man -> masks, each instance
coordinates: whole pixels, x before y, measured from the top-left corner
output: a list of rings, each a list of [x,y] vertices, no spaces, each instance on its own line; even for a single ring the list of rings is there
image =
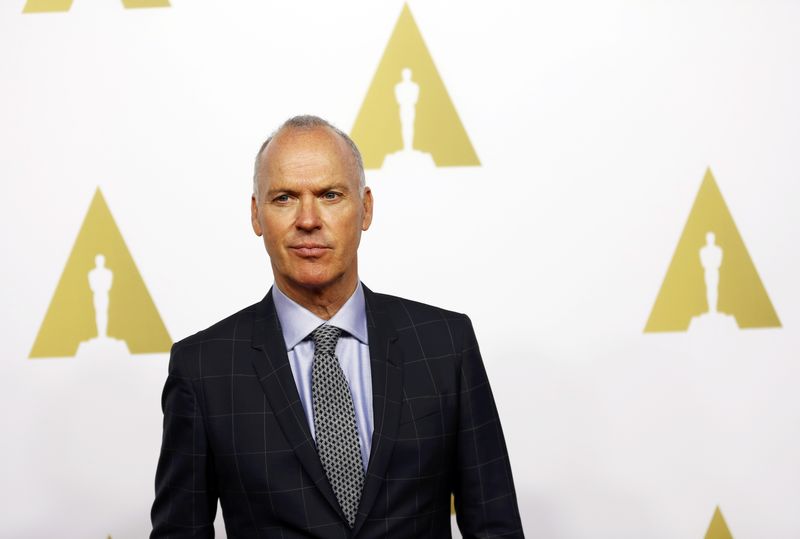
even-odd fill
[[[472,327],[467,316],[368,290],[358,279],[357,253],[361,232],[369,229],[373,210],[372,192],[364,184],[363,166],[356,146],[346,135],[318,117],[292,117],[269,138],[257,153],[251,211],[253,230],[263,238],[276,282],[263,300],[174,345],[163,397],[164,433],[156,480],[152,538],[211,537],[218,498],[229,537],[407,538],[450,537],[450,497],[453,493],[458,523],[464,537],[523,537],[505,442]]]

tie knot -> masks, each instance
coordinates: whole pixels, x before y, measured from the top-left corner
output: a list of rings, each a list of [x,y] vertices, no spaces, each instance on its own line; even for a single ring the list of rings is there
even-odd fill
[[[325,354],[334,355],[337,342],[342,332],[340,328],[327,324],[323,324],[313,331],[312,336],[315,347],[315,355],[325,353]]]

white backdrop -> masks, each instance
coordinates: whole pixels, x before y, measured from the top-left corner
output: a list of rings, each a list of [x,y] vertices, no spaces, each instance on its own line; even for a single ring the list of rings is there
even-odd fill
[[[468,313],[473,320],[506,432],[526,536],[547,538],[702,538],[718,505],[736,539],[800,538],[800,357],[800,259],[797,246],[800,192],[800,3],[784,1],[695,1],[450,2],[417,0],[408,4],[481,165],[367,172],[377,202],[374,226],[362,237],[360,277],[370,288]],[[267,134],[291,114],[315,113],[350,131],[402,9],[402,1],[294,2],[175,0],[165,9],[125,9],[118,0],[76,0],[68,12],[22,14],[24,0],[0,3],[0,216],[3,350],[0,359],[0,537],[135,538],[146,536],[161,432],[160,392],[166,375],[167,353],[122,355],[103,358],[28,358],[95,191],[99,186],[170,337],[176,341],[261,298],[273,280],[262,244],[249,227],[252,157]],[[708,166],[711,170],[783,327],[712,333],[643,331]]]

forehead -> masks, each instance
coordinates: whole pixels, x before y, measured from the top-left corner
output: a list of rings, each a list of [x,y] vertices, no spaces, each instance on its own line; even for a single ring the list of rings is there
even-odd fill
[[[265,149],[260,162],[259,173],[261,185],[267,189],[281,187],[285,184],[290,184],[349,179],[356,180],[354,159],[345,141],[328,127],[316,127],[309,129],[287,129],[278,133]]]

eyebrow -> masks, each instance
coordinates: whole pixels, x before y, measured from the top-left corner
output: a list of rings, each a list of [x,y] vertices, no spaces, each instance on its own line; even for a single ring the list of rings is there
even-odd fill
[[[323,193],[334,190],[339,191],[348,192],[352,190],[347,184],[341,183],[334,183],[332,184],[324,185],[318,189],[314,189],[313,192],[318,193]],[[299,191],[295,189],[285,188],[278,187],[267,190],[267,195],[274,195],[280,193],[295,195],[299,193]]]

